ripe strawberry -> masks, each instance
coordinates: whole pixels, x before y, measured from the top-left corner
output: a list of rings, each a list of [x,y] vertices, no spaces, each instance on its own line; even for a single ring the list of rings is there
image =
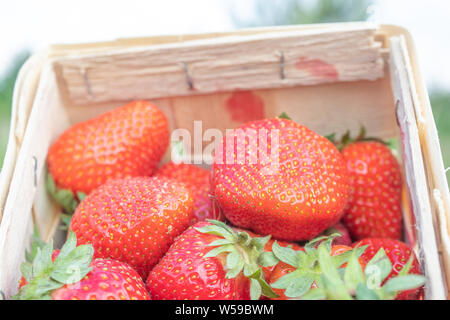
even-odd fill
[[[53,251],[53,244],[49,243],[38,250],[32,262],[26,262],[21,267],[23,275],[18,294],[12,298],[24,300],[48,299],[57,300],[151,300],[145,288],[145,284],[135,270],[126,264],[121,262],[109,259],[96,259],[92,261],[93,249],[91,245],[76,246],[76,236],[71,232],[69,237],[62,249]]]
[[[182,163],[178,164],[171,162],[161,167],[156,173],[155,176],[173,179],[184,184],[190,191],[194,199],[194,218],[192,224],[201,221],[209,219],[224,220],[223,214],[222,216],[219,210],[213,211],[211,204],[211,200],[209,196],[210,183],[209,180],[210,172],[207,170],[194,165]]]
[[[340,222],[339,222],[327,230],[325,230],[324,235],[331,235],[335,233],[339,233],[341,235],[334,237],[333,242],[334,245],[344,245],[349,246],[353,243],[352,242],[349,232],[345,225]]]
[[[353,238],[357,240],[369,237],[376,237],[400,239],[402,230],[401,192],[402,188],[400,167],[396,159],[388,147],[384,144],[371,138],[364,138],[364,128],[355,141],[350,140],[348,132],[343,138],[342,151],[350,177],[350,199],[343,220]]]
[[[164,254],[172,243],[175,237],[182,233],[188,226],[193,217],[193,200],[191,194],[183,185],[168,179],[152,177],[136,177],[109,181],[92,192],[80,203],[73,216],[70,227],[76,234],[81,244],[91,243],[95,249],[95,257],[111,258],[130,264],[144,279],[152,268]]]
[[[269,234],[276,238],[284,240],[305,240],[313,238],[327,228],[335,224],[341,217],[348,198],[349,187],[347,173],[342,156],[332,143],[305,127],[287,119],[276,118],[246,123],[235,131],[235,135],[228,134],[224,139],[221,146],[216,149],[216,154],[212,170],[212,192],[226,218],[236,225],[264,235]],[[267,158],[262,154],[264,150],[269,150]],[[267,133],[267,139],[263,136]]]
[[[78,192],[87,194],[110,179],[134,176],[148,176],[153,174],[168,145],[169,139],[168,123],[166,117],[155,105],[145,101],[135,101],[105,113],[95,118],[77,124],[65,131],[50,147],[47,159],[48,169],[57,188],[53,192],[57,200],[61,200],[66,207],[70,207],[70,203]],[[58,196],[57,191],[63,191]]]
[[[273,297],[273,293],[265,281],[260,265],[268,253],[264,253],[264,247],[269,238],[252,238],[248,233],[235,230],[221,222],[212,220],[208,222],[202,221],[188,228],[183,234],[178,237],[165,255],[150,273],[147,282],[147,288],[154,299],[168,299],[173,300],[183,299],[208,300],[212,299],[231,300],[238,300],[257,299],[262,295]]]
[[[390,279],[400,274],[407,264],[410,264],[408,274],[421,274],[419,263],[412,249],[406,244],[398,240],[378,238],[366,238],[353,244],[353,247],[369,246],[362,255],[361,258],[367,261],[373,258],[380,249],[383,249],[392,264],[392,269],[385,279],[383,283],[385,283]],[[418,299],[421,289],[422,288],[416,288],[416,289],[404,291],[397,294],[396,300],[413,300]]]

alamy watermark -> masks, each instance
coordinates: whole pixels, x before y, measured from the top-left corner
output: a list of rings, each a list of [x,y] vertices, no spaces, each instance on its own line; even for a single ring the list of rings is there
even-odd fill
[[[216,128],[210,128],[204,131],[202,121],[194,121],[194,129],[192,133],[186,129],[177,129],[172,132],[171,137],[171,160],[176,163],[199,164],[204,164],[211,165],[214,161],[218,164],[233,164],[260,165],[263,171],[262,174],[274,174],[278,172],[279,166],[279,130],[275,129],[269,130],[265,128],[251,129],[252,128],[240,129],[225,129],[225,139],[222,131]]]

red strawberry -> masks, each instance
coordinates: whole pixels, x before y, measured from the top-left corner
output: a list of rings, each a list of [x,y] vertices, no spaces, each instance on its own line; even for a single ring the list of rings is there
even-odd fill
[[[375,238],[366,238],[353,244],[353,247],[369,246],[368,247],[360,258],[367,260],[368,261],[373,258],[378,251],[383,248],[392,265],[392,270],[382,283],[386,283],[390,279],[398,275],[407,264],[410,259],[412,259],[412,263],[409,270],[408,274],[421,274],[419,263],[411,247],[400,241],[391,239]],[[397,300],[413,300],[418,299],[421,289],[422,288],[416,288],[418,289],[409,290],[398,293],[396,297]]]
[[[96,259],[92,261],[93,249],[91,245],[82,245],[77,247],[75,235],[71,233],[66,243],[61,250],[53,251],[53,243],[49,244],[39,250],[32,262],[25,262],[21,268],[23,276],[18,294],[14,298],[24,300],[46,299],[59,300],[149,300],[150,298],[144,283],[136,271],[126,264],[121,262],[109,259]]]
[[[270,234],[279,239],[288,240],[306,240],[312,238],[337,222],[341,217],[348,198],[349,189],[347,172],[342,156],[332,143],[305,127],[287,119],[276,118],[246,123],[236,131],[234,136],[229,134],[225,137],[220,147],[216,149],[216,154],[212,170],[212,192],[227,219],[237,226],[252,230],[259,234]],[[269,157],[262,155],[262,150],[268,150]],[[251,138],[259,134],[261,138]],[[267,133],[267,140],[263,137]],[[245,140],[241,137],[245,134]]]
[[[376,237],[400,239],[402,232],[401,192],[402,188],[400,166],[388,147],[378,141],[352,142],[342,150],[350,176],[351,188],[349,204],[343,219],[353,238],[357,240],[369,237]]]
[[[212,299],[229,300],[237,300],[258,299],[260,295],[273,296],[272,292],[265,281],[259,263],[264,256],[264,247],[269,238],[251,238],[247,232],[236,231],[219,221],[210,220],[210,222],[201,221],[187,229],[182,235],[178,237],[165,255],[150,273],[147,282],[147,288],[154,299],[168,299],[173,300],[183,299],[208,300]]]
[[[193,223],[209,219],[224,220],[224,218],[218,209],[215,213],[211,206],[211,200],[209,196],[210,183],[209,180],[210,172],[207,170],[194,165],[182,163],[178,164],[171,162],[161,167],[156,173],[155,176],[173,179],[184,184],[191,192],[194,199],[194,216]]]
[[[95,257],[111,258],[127,263],[138,271],[142,277],[146,277],[148,273],[164,254],[172,243],[175,237],[182,233],[188,226],[193,217],[193,202],[191,194],[183,185],[168,179],[152,177],[138,177],[112,180],[93,191],[80,203],[73,216],[70,228],[76,233],[80,243],[91,243],[95,249]]]
[[[47,161],[49,171],[55,182],[57,188],[64,189],[74,193],[82,192],[87,194],[110,179],[134,176],[148,176],[153,174],[168,145],[169,139],[168,123],[166,117],[155,105],[145,101],[135,101],[89,120],[75,125],[64,132],[53,144],[49,149]]]
[[[344,225],[340,222],[339,222],[327,230],[325,230],[324,235],[328,235],[328,236],[339,232],[340,236],[336,236],[333,240],[333,244],[338,245],[344,245],[349,246],[353,243],[352,242],[349,232],[345,225]]]

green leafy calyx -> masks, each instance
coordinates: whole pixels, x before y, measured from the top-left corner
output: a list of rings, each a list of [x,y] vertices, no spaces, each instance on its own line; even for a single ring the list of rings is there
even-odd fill
[[[334,133],[325,136],[328,140],[334,144],[339,150],[342,150],[348,145],[355,142],[370,141],[376,141],[385,145],[389,145],[384,140],[374,137],[366,137],[366,131],[365,127],[361,125],[359,134],[354,138],[352,138],[349,130],[348,129],[340,139],[336,139],[336,134]]]
[[[90,266],[94,251],[92,245],[83,245],[77,246],[77,241],[74,233],[70,232],[67,241],[61,249],[57,257],[52,262],[53,246],[52,240],[47,244],[41,247],[36,247],[36,253],[31,262],[24,262],[21,266],[21,272],[27,283],[27,284],[20,289],[17,295],[13,296],[13,299],[26,300],[42,300],[51,299],[51,292],[68,284],[77,283],[87,275],[91,270]]]
[[[68,189],[62,189],[56,186],[55,182],[53,178],[50,173],[47,173],[46,186],[47,191],[56,202],[61,205],[66,215],[72,215],[80,202],[86,197],[86,194],[79,192],[75,193]]]
[[[313,283],[317,284],[320,280],[323,273],[330,272],[348,262],[352,252],[350,250],[339,255],[331,256],[332,240],[340,234],[335,233],[329,236],[321,236],[314,239],[309,242],[304,246],[304,250],[297,250],[287,247],[281,247],[276,241],[272,247],[273,253],[277,259],[295,268],[294,271],[285,275],[272,284],[272,287],[278,289],[285,289],[284,294],[289,298],[297,298],[301,297],[309,292]],[[363,253],[365,248],[358,248],[355,253],[359,256]]]
[[[351,251],[351,255],[346,266],[339,269],[333,266],[329,256],[322,251],[319,260],[319,265],[324,271],[317,283],[319,286],[306,294],[301,298],[306,299],[359,300],[393,300],[397,295],[401,291],[419,288],[425,283],[425,279],[422,275],[407,274],[412,264],[412,257],[398,275],[385,282],[392,269],[391,263],[382,247],[373,258],[369,261],[364,270],[358,260],[358,255],[357,248]]]
[[[226,254],[225,264],[226,278],[230,279],[242,274],[250,280],[250,295],[252,300],[258,300],[261,295],[271,298],[278,297],[267,283],[261,268],[263,266],[272,266],[279,262],[272,253],[264,251],[264,247],[271,237],[251,237],[246,231],[234,231],[231,227],[220,221],[214,220],[207,220],[212,224],[200,228],[196,228],[199,232],[218,236],[220,239],[213,241],[208,246],[215,247],[204,256],[207,257],[215,257],[222,253]]]

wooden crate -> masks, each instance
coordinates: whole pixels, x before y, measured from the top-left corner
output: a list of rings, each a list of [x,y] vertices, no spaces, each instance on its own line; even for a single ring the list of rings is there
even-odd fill
[[[411,38],[405,30],[394,26],[380,26],[367,23],[348,23],[253,29],[227,33],[129,39],[93,44],[54,46],[30,59],[22,69],[15,88],[11,132],[5,163],[0,176],[0,288],[7,298],[16,291],[20,266],[35,224],[45,239],[53,238],[60,218],[60,208],[46,195],[44,179],[46,154],[50,144],[69,126],[92,117],[134,99],[150,99],[162,109],[168,117],[171,129],[184,128],[193,131],[193,121],[202,120],[203,130],[234,128],[255,116],[273,117],[285,111],[295,120],[322,134],[333,132],[340,134],[349,129],[356,132],[363,123],[370,135],[385,138],[399,137],[405,184],[403,205],[406,239],[415,249],[427,280],[425,299],[445,299],[450,281],[450,244],[447,224],[450,220],[450,201],[436,129],[425,87],[421,79]],[[234,99],[250,99],[257,107],[257,116],[251,112],[238,112],[230,102]],[[168,152],[162,161],[168,161]]]

